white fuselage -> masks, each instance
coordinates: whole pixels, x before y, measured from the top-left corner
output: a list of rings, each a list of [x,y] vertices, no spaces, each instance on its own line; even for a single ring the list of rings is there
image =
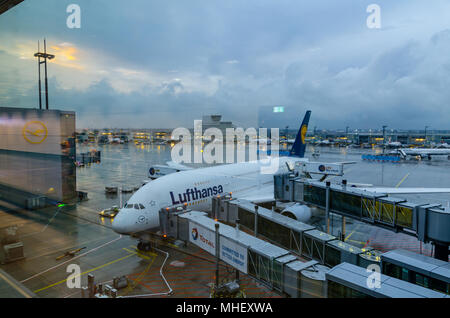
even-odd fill
[[[115,231],[122,234],[133,234],[159,228],[159,212],[161,208],[186,203],[190,208],[200,211],[210,211],[212,197],[232,192],[233,198],[254,198],[263,193],[273,197],[273,173],[282,173],[288,171],[286,163],[293,164],[299,161],[306,161],[308,159],[292,157],[280,157],[277,171],[266,171],[267,164],[261,160],[255,161],[209,167],[177,172],[161,177],[146,184],[135,193],[115,217],[112,226]]]
[[[440,148],[426,149],[428,148],[403,148],[398,151],[402,150],[401,151],[406,154],[404,155],[415,156],[422,156],[441,155],[450,155],[450,149]]]

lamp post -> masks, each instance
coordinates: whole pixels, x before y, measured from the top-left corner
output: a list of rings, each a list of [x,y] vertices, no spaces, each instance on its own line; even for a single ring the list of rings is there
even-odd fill
[[[48,110],[48,90],[47,69],[47,59],[51,60],[51,59],[55,58],[55,55],[49,54],[46,51],[46,41],[44,38],[44,53],[40,52],[39,43],[38,41],[38,52],[33,55],[38,58],[38,73],[39,79],[38,83],[39,87],[39,108],[42,109],[41,92],[41,84],[40,65],[44,64],[45,87],[46,105],[46,109]],[[40,61],[42,57],[43,61]]]
[[[385,131],[386,127],[389,127],[386,125],[384,125],[382,126],[383,130],[383,154],[385,153],[385,149],[386,145],[385,140]]]
[[[425,136],[424,137],[425,141],[425,145],[427,142],[427,128],[429,128],[429,126],[425,126],[424,134]]]

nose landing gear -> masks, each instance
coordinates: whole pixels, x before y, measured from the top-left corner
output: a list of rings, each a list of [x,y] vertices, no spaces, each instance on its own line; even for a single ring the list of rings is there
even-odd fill
[[[153,250],[153,246],[152,246],[151,242],[139,242],[137,245],[137,249],[140,251],[144,252],[148,252]]]

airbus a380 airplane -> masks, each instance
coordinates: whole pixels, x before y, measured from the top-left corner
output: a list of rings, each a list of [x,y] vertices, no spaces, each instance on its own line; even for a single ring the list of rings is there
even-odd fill
[[[273,180],[273,173],[262,173],[268,164],[263,160],[253,161],[187,170],[165,175],[146,184],[133,195],[115,217],[112,226],[113,230],[121,234],[140,236],[146,232],[159,229],[159,209],[169,206],[186,203],[196,210],[209,212],[211,208],[212,197],[218,195],[232,192],[233,197],[258,202],[270,201],[274,199]],[[308,161],[304,156],[306,146],[305,137],[311,111],[307,111],[288,157],[278,157],[279,167],[277,173],[288,172],[288,164],[291,168],[297,161]]]

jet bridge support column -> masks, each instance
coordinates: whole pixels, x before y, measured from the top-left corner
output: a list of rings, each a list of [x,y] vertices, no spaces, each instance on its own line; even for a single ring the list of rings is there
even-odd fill
[[[327,181],[326,184],[326,204],[325,208],[326,216],[326,220],[327,234],[330,234],[330,214],[329,209],[330,203],[329,205],[330,187],[330,181]]]
[[[346,224],[346,220],[345,216],[342,216],[342,221],[341,236],[341,240],[344,241],[345,241],[346,232],[345,228]],[[343,188],[345,191],[347,184],[347,180],[345,179],[343,180],[342,181]]]
[[[216,259],[216,267],[215,284],[216,289],[219,285],[219,266],[220,252],[219,243],[220,245],[219,238],[220,240],[219,231],[219,223],[216,223],[215,226],[215,241],[216,247],[215,245]]]
[[[437,206],[429,204],[424,206],[419,206],[416,211],[417,216],[416,225],[417,236],[418,240],[422,242],[426,242],[431,241],[434,246],[434,258],[442,260],[447,262],[449,254],[449,245],[448,240],[443,242],[436,239],[437,236],[429,233],[430,229],[436,229],[436,225],[430,225],[429,222],[438,223],[443,227],[447,226],[448,222],[443,219],[436,219],[436,215],[433,219],[432,217],[435,210],[432,209]]]
[[[254,223],[255,223],[254,226],[254,234],[256,238],[258,235],[258,207],[256,204],[254,208],[255,208]]]
[[[449,252],[449,245],[448,243],[434,242],[435,249],[434,258],[448,262]]]
[[[235,271],[236,275],[236,282],[238,283],[240,282],[239,271],[236,267]],[[236,225],[236,231],[239,231],[240,229],[240,219],[236,219],[235,223]]]

